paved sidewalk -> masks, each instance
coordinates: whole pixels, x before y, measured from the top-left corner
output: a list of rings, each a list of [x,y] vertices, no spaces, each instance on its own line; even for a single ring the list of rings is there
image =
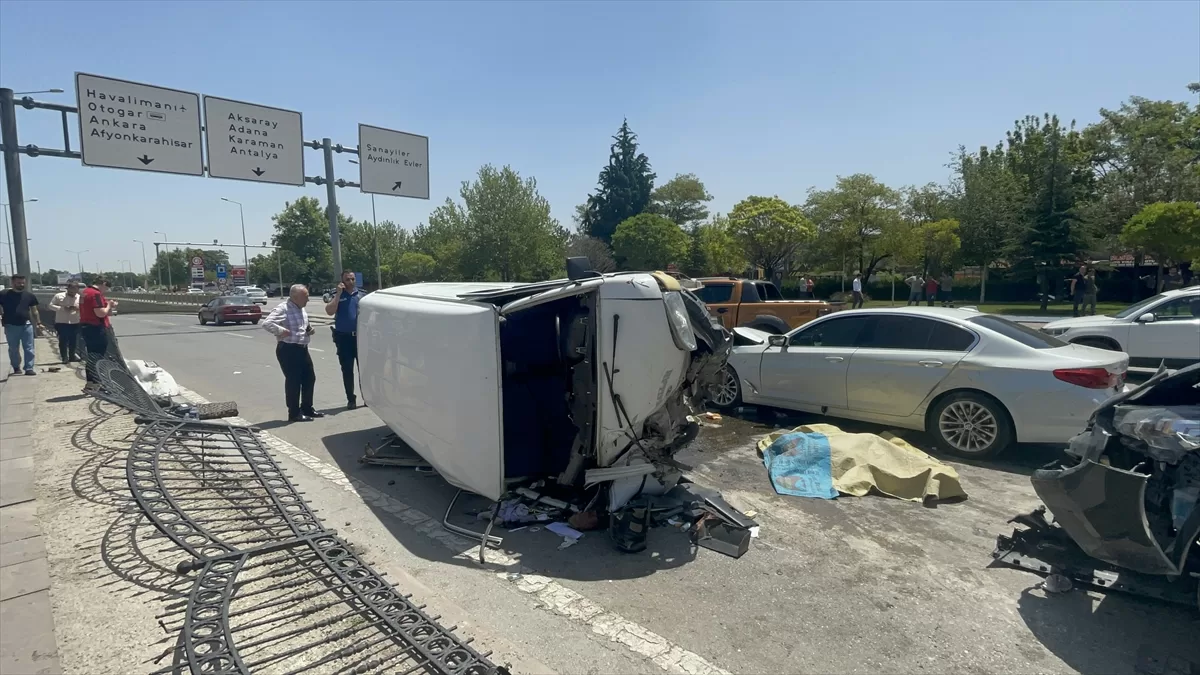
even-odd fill
[[[61,673],[49,592],[50,581],[44,539],[38,517],[34,488],[35,476],[32,424],[37,382],[35,378],[16,377],[0,382],[0,673],[7,675],[35,675]]]

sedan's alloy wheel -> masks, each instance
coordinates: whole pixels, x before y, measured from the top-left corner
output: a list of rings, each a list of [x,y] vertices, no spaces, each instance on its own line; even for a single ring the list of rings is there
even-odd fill
[[[964,400],[953,402],[943,410],[938,420],[939,432],[947,444],[964,453],[975,454],[986,451],[996,440],[999,433],[999,423],[994,414],[985,406],[975,401]]]
[[[713,403],[719,406],[729,406],[733,404],[736,399],[738,392],[738,385],[737,378],[733,371],[727,367],[722,369],[721,374],[721,379],[714,389],[712,397]]]

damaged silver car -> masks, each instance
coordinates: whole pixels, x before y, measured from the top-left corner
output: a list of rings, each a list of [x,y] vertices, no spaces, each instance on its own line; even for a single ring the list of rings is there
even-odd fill
[[[1086,430],[1070,440],[1067,462],[1035,472],[1031,479],[1036,492],[1054,517],[1054,524],[1047,523],[1043,509],[1013,519],[1030,529],[1015,531],[1012,537],[1000,537],[996,560],[1046,573],[1056,572],[1086,583],[1170,599],[1188,598],[1200,603],[1200,458],[1200,363],[1170,374],[1163,369],[1139,387],[1114,396],[1095,411]],[[1087,556],[1108,566],[1087,564],[1071,556],[1070,543]]]

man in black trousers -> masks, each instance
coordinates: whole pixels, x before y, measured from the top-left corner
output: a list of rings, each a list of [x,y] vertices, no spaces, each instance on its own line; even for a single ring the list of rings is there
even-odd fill
[[[285,396],[289,422],[307,422],[325,415],[313,409],[313,396],[315,384],[315,372],[309,351],[309,343],[315,330],[309,322],[305,308],[310,294],[305,286],[298,284],[291,287],[288,299],[273,309],[263,321],[263,328],[277,338],[276,356],[285,378]]]
[[[357,340],[356,335],[359,301],[364,294],[360,289],[356,288],[356,276],[353,270],[343,270],[342,280],[332,298],[325,308],[327,315],[334,316],[333,337],[342,374],[347,401],[347,408],[353,411],[357,406],[357,399],[355,393],[354,377],[357,364]]]

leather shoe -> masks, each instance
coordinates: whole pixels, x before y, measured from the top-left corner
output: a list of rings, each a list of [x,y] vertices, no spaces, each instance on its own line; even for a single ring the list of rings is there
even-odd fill
[[[355,410],[357,407],[357,399],[355,398],[348,399],[347,408],[349,410]]]
[[[312,410],[303,411],[303,415],[314,419],[317,418],[321,418],[325,416],[325,413]]]
[[[289,416],[288,421],[291,422],[308,422],[313,421],[313,418],[307,415],[303,414],[298,414],[300,415]]]

